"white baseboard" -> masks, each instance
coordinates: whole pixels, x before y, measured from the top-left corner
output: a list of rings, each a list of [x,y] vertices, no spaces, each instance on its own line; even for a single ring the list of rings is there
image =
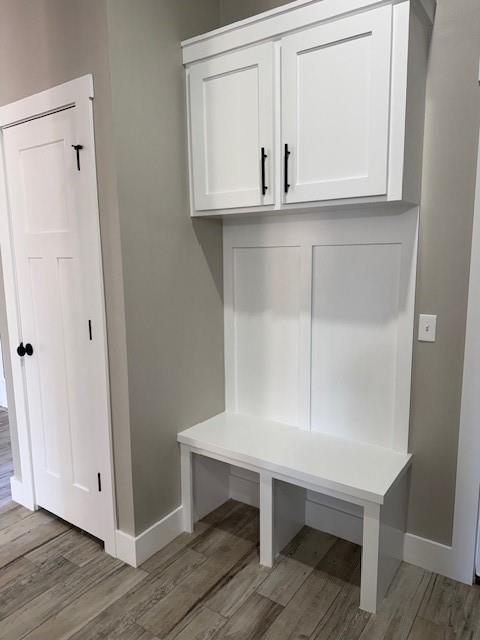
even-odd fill
[[[259,508],[259,484],[258,480],[253,478],[254,474],[249,478],[245,470],[235,468],[235,471],[233,467],[229,478],[230,498],[257,508]]]
[[[12,500],[13,501],[33,511],[38,507],[32,502],[31,492],[27,490],[24,484],[19,479],[14,476],[10,477],[10,485]]]
[[[306,499],[305,524],[311,527],[359,545],[362,545],[363,527],[363,521],[361,516],[349,513],[341,509],[335,508],[328,504],[323,503],[318,500],[314,500]]]
[[[180,506],[169,514],[137,536],[130,535],[120,530],[116,530],[116,545],[117,557],[126,563],[134,567],[138,567],[150,557],[159,551],[168,544],[183,531],[183,508]]]
[[[7,392],[5,379],[1,379],[3,380],[0,380],[0,407],[3,409],[8,409]],[[0,362],[0,368],[1,366],[1,360]]]
[[[407,532],[404,537],[404,549],[403,560],[409,563],[423,568],[429,571],[457,580],[461,580],[452,570],[452,560],[453,550],[451,546],[444,545],[429,539],[423,538]]]

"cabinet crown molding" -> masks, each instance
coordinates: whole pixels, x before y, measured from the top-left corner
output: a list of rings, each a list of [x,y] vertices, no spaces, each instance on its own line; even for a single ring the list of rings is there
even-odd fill
[[[433,25],[436,8],[437,0],[388,0],[384,2],[377,2],[370,0],[297,0],[282,6],[182,41],[183,63],[188,65],[203,59],[218,55],[234,49],[271,39],[302,29],[315,24],[353,14],[381,5],[410,4],[419,11],[425,23],[429,26]]]

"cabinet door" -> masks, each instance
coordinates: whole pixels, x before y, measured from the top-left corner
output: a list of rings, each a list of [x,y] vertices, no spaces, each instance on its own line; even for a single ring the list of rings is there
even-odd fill
[[[189,90],[190,94],[191,148],[194,210],[205,210],[265,205],[273,203],[273,46],[271,42],[200,63],[190,70]],[[267,157],[262,159],[262,148]],[[265,174],[262,182],[262,166]]]
[[[389,118],[391,46],[392,34],[392,10],[390,5],[318,26],[282,39],[282,151],[288,156],[284,161],[284,202],[291,203],[381,195],[387,193],[387,166]]]

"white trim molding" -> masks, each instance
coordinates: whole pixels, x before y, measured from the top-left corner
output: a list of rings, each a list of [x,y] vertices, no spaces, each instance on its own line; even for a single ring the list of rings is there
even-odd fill
[[[29,486],[26,482],[22,482],[17,476],[13,475],[10,479],[10,485],[11,495],[12,501],[17,503],[32,511],[36,511],[37,507],[34,501],[32,493]]]
[[[183,531],[183,507],[180,506],[137,536],[133,536],[120,530],[116,530],[116,539],[117,557],[126,563],[136,568],[168,544]]]
[[[452,553],[452,547],[436,542],[432,540],[423,538],[407,532],[404,538],[404,550],[403,557],[404,561],[435,573],[449,577],[453,577],[450,572]]]
[[[182,42],[183,58],[183,64],[192,64],[199,60],[222,54],[229,50],[238,49],[247,45],[267,40],[280,34],[292,33],[307,26],[342,17],[364,10],[376,4],[371,0],[301,0],[297,0],[286,4],[189,39]],[[436,6],[436,0],[409,0],[408,5],[412,4],[419,7],[429,24],[433,22]],[[383,0],[380,4],[399,4],[400,0]]]
[[[475,552],[478,522],[480,483],[480,396],[479,392],[480,384],[480,143],[477,167],[477,180],[473,227],[467,319],[461,408],[453,532],[451,561],[449,574],[452,578],[469,584],[473,581],[475,561]]]

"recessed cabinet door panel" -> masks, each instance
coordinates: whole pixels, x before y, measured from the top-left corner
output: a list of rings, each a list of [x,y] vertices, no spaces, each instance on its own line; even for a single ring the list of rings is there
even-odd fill
[[[194,210],[204,210],[265,205],[273,203],[273,44],[267,43],[198,64],[190,70],[189,86],[190,94],[191,146],[193,172]],[[262,185],[262,162],[266,177]],[[267,157],[262,161],[262,147]]]
[[[392,18],[392,6],[385,6],[362,14],[346,18],[286,37],[282,41],[282,149],[288,144],[287,181],[290,185],[284,196],[286,203],[290,203],[382,195],[387,192],[387,174]]]

